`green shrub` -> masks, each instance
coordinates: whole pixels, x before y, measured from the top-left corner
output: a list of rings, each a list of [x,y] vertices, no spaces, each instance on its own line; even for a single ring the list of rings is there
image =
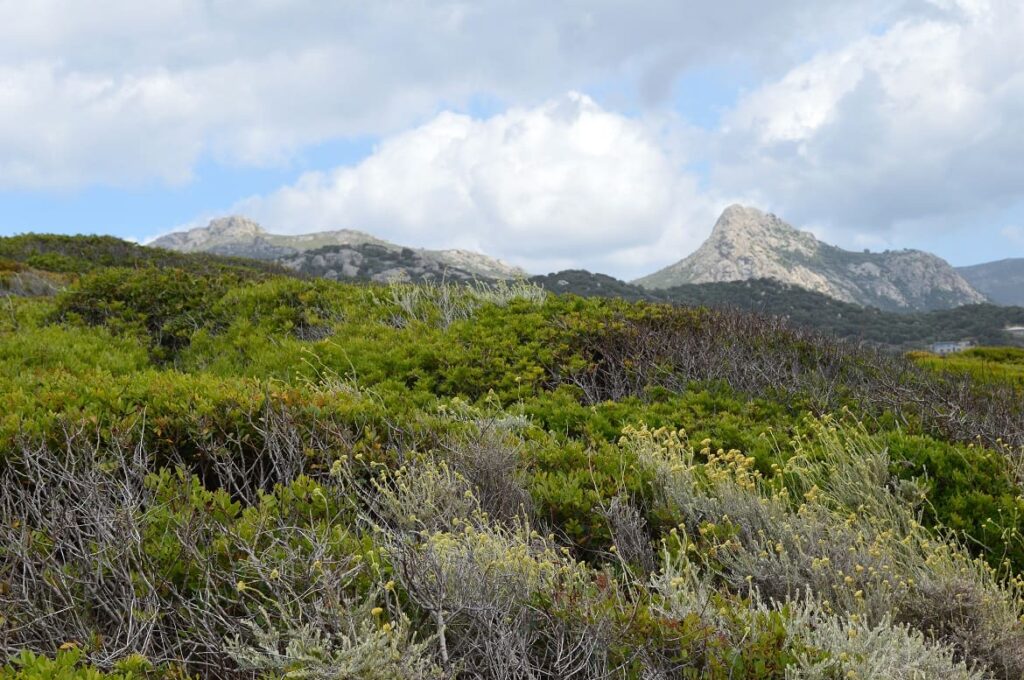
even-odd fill
[[[1024,348],[1014,347],[976,347],[967,350],[959,355],[963,357],[975,358],[997,363],[1024,364]]]
[[[113,670],[104,672],[86,663],[80,650],[75,646],[60,651],[52,658],[24,650],[15,656],[4,666],[0,668],[0,679],[6,680],[169,680],[188,677],[169,669],[158,670],[143,657],[135,655],[129,657],[115,664]]]
[[[269,263],[240,258],[218,256],[206,253],[181,253],[149,247],[108,236],[68,236],[29,233],[10,237],[0,237],[0,258],[26,264],[48,272],[79,274],[112,267],[143,268],[182,268],[198,274],[213,274],[229,272],[248,278],[263,278],[269,275],[291,275],[288,269]]]
[[[961,534],[970,546],[996,567],[1009,567],[1013,573],[1024,573],[1024,499],[1005,457],[998,452],[980,447],[949,444],[924,437],[893,433],[880,437],[879,445],[887,448],[893,460],[893,470],[902,478],[918,478],[925,482],[928,503],[924,506],[926,522],[947,527]]]
[[[32,327],[26,324],[7,332],[0,331],[0,374],[10,379],[25,378],[30,374],[42,375],[55,372],[63,372],[79,375],[101,371],[116,375],[126,375],[145,370],[149,364],[147,348],[133,337],[117,337],[105,328],[72,328],[61,326]]]
[[[222,324],[225,318],[214,311],[214,304],[227,290],[229,280],[196,276],[180,269],[153,269],[139,270],[109,269],[86,275],[58,298],[57,313],[61,321],[107,326],[116,332],[141,334],[149,340],[158,359],[170,359],[190,342],[192,335],[201,329]]]
[[[0,518],[0,600],[19,622],[0,646],[46,672],[153,673],[150,668],[113,667],[112,646],[181,661],[188,671],[230,678],[240,673],[473,675],[495,668],[543,677],[581,668],[594,677],[828,678],[884,670],[959,678],[1019,678],[1024,550],[1021,539],[1021,407],[1006,384],[952,371],[937,373],[898,356],[853,347],[738,313],[537,294],[530,286],[390,288],[301,280],[172,254],[125,249],[127,268],[100,267],[85,254],[114,251],[108,242],[42,240],[0,241],[0,256],[69,270],[76,283],[54,299],[12,299],[0,319],[0,484],[9,517]],[[961,360],[1015,370],[1014,353],[981,352]],[[81,655],[47,656],[72,639],[81,644]],[[65,615],[40,619],[50,606]]]

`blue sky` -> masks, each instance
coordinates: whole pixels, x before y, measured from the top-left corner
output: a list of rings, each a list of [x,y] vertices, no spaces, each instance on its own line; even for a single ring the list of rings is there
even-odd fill
[[[51,189],[8,189],[0,192],[0,234],[7,235],[29,231],[68,234],[91,233],[108,234],[132,240],[142,241],[180,225],[189,224],[208,215],[220,215],[227,208],[250,195],[269,192],[292,181],[305,172],[328,169],[341,164],[355,164],[373,152],[373,140],[364,136],[321,143],[303,149],[286,163],[279,166],[253,167],[220,163],[208,158],[201,159],[194,169],[194,177],[182,183],[147,181],[137,185],[98,185]]]
[[[1024,58],[1017,47],[1024,30],[1024,8],[1009,0],[779,0],[768,9],[751,0],[709,3],[586,1],[323,3],[306,0],[105,2],[103,12],[70,0],[0,1],[0,232],[107,233],[140,240],[229,213],[244,213],[279,233],[351,227],[414,246],[475,248],[541,272],[575,265],[632,278],[686,256],[708,234],[719,211],[731,202],[751,203],[847,248],[924,248],[960,264],[1024,255]]]

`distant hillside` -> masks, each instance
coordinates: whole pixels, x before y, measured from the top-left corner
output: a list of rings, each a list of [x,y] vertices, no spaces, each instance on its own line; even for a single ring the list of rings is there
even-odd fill
[[[619,280],[607,275],[581,270],[566,270],[555,273],[531,277],[530,281],[554,293],[565,293],[588,297],[611,297],[634,301],[642,300],[653,301],[667,301],[667,297],[660,291],[647,290],[639,286]]]
[[[1024,345],[1023,340],[1004,331],[1008,325],[1024,323],[1024,308],[981,304],[963,305],[955,308],[909,313],[901,313],[860,306],[836,300],[822,294],[771,280],[698,284],[676,287],[662,292],[673,302],[717,308],[727,307],[786,317],[796,325],[828,332],[841,337],[906,348],[920,347],[936,341],[967,339],[986,345]]]
[[[650,290],[603,275],[579,270],[572,270],[531,278],[534,282],[553,292],[569,293],[590,297],[617,297],[629,300],[644,300],[725,309],[737,309],[784,317],[797,326],[828,332],[840,337],[904,348],[921,347],[940,340],[971,339],[981,344],[996,345],[1024,345],[1024,341],[1005,332],[1006,326],[1024,324],[1024,308],[980,304],[927,312],[905,313],[890,312],[840,301],[818,292],[768,279],[683,285],[665,289]]]
[[[909,250],[880,253],[852,252],[820,242],[810,233],[797,230],[777,217],[749,207],[734,205],[726,209],[718,220],[710,237],[692,254],[679,262],[634,282],[648,289],[662,289],[684,284],[711,283],[770,278],[824,294],[841,301],[893,311],[919,311],[986,302],[986,298],[959,275],[947,262],[929,253]]]
[[[154,240],[149,245],[182,252],[205,252],[275,261],[303,273],[337,279],[364,278],[363,272],[378,280],[400,279],[417,280],[446,275],[457,278],[509,279],[527,276],[525,271],[494,258],[463,250],[433,250],[408,248],[385,241],[360,231],[343,230],[294,235],[270,234],[258,224],[244,217],[231,216],[211,221],[207,226],[167,235]]]
[[[0,238],[0,294],[27,297],[54,295],[82,275],[105,267],[122,267],[136,269],[151,267],[182,269],[194,274],[232,274],[241,279],[262,279],[272,276],[299,277],[296,272],[273,263],[234,257],[227,257],[204,253],[179,253],[157,248],[150,248],[109,236],[76,236],[32,234]]]
[[[1010,305],[1024,305],[1024,258],[1013,258],[993,262],[958,268],[958,273],[973,286],[997,304]]]
[[[0,237],[0,259],[16,262],[34,269],[63,274],[80,274],[104,267],[127,267],[134,268],[146,266],[175,267],[203,273],[229,271],[250,274],[294,275],[293,271],[272,263],[237,257],[229,257],[204,253],[185,254],[158,248],[146,247],[110,236],[72,236],[29,233],[11,237]]]

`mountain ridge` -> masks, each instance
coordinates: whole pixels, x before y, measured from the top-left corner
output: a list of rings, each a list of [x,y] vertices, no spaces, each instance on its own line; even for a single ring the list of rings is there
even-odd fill
[[[368,278],[381,281],[398,279],[417,280],[448,277],[456,279],[484,278],[489,279],[511,279],[529,276],[525,270],[480,253],[459,249],[436,250],[401,246],[361,231],[347,229],[292,235],[275,234],[267,231],[256,222],[243,216],[233,215],[211,220],[207,226],[167,234],[150,241],[145,245],[183,252],[206,252],[214,254],[273,261],[295,270],[329,278]]]
[[[1007,258],[1001,260],[956,268],[958,273],[973,286],[997,304],[1024,306],[1024,258]]]
[[[708,239],[692,254],[669,266],[632,282],[646,288],[657,289],[680,285],[768,278],[823,293],[841,301],[893,311],[919,311],[986,302],[986,297],[967,282],[941,257],[922,251],[910,250],[876,253],[847,251],[820,241],[812,233],[798,230],[774,215],[748,206],[732,205],[724,210]]]
[[[1024,282],[1024,258],[955,269],[937,255],[917,250],[886,251],[882,253],[848,251],[818,240],[811,232],[798,230],[775,215],[748,206],[731,205],[722,212],[707,240],[692,254],[665,268],[630,282],[650,292],[682,285],[768,279],[823,294],[842,302],[897,312],[925,311],[989,302],[989,297],[1003,304],[1021,304],[999,265],[1020,263],[1020,279]],[[269,261],[303,274],[338,280],[411,281],[526,278],[529,274],[524,270],[483,254],[464,250],[436,250],[404,247],[361,231],[346,229],[294,235],[274,234],[247,217],[232,215],[211,220],[206,226],[167,234],[146,244],[185,253],[199,252]]]

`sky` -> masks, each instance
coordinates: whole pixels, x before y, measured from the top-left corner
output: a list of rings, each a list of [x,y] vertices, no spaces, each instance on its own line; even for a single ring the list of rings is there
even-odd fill
[[[708,236],[721,209],[737,202],[756,206],[849,249],[925,248],[960,266],[1024,254],[1024,4],[1017,0],[693,0],[475,0],[468,2],[416,0],[146,0],[0,0],[0,236],[26,232],[103,233],[140,241],[229,214],[244,214],[279,234],[349,227],[409,246],[475,249],[541,273],[577,266],[632,279],[683,258]]]

